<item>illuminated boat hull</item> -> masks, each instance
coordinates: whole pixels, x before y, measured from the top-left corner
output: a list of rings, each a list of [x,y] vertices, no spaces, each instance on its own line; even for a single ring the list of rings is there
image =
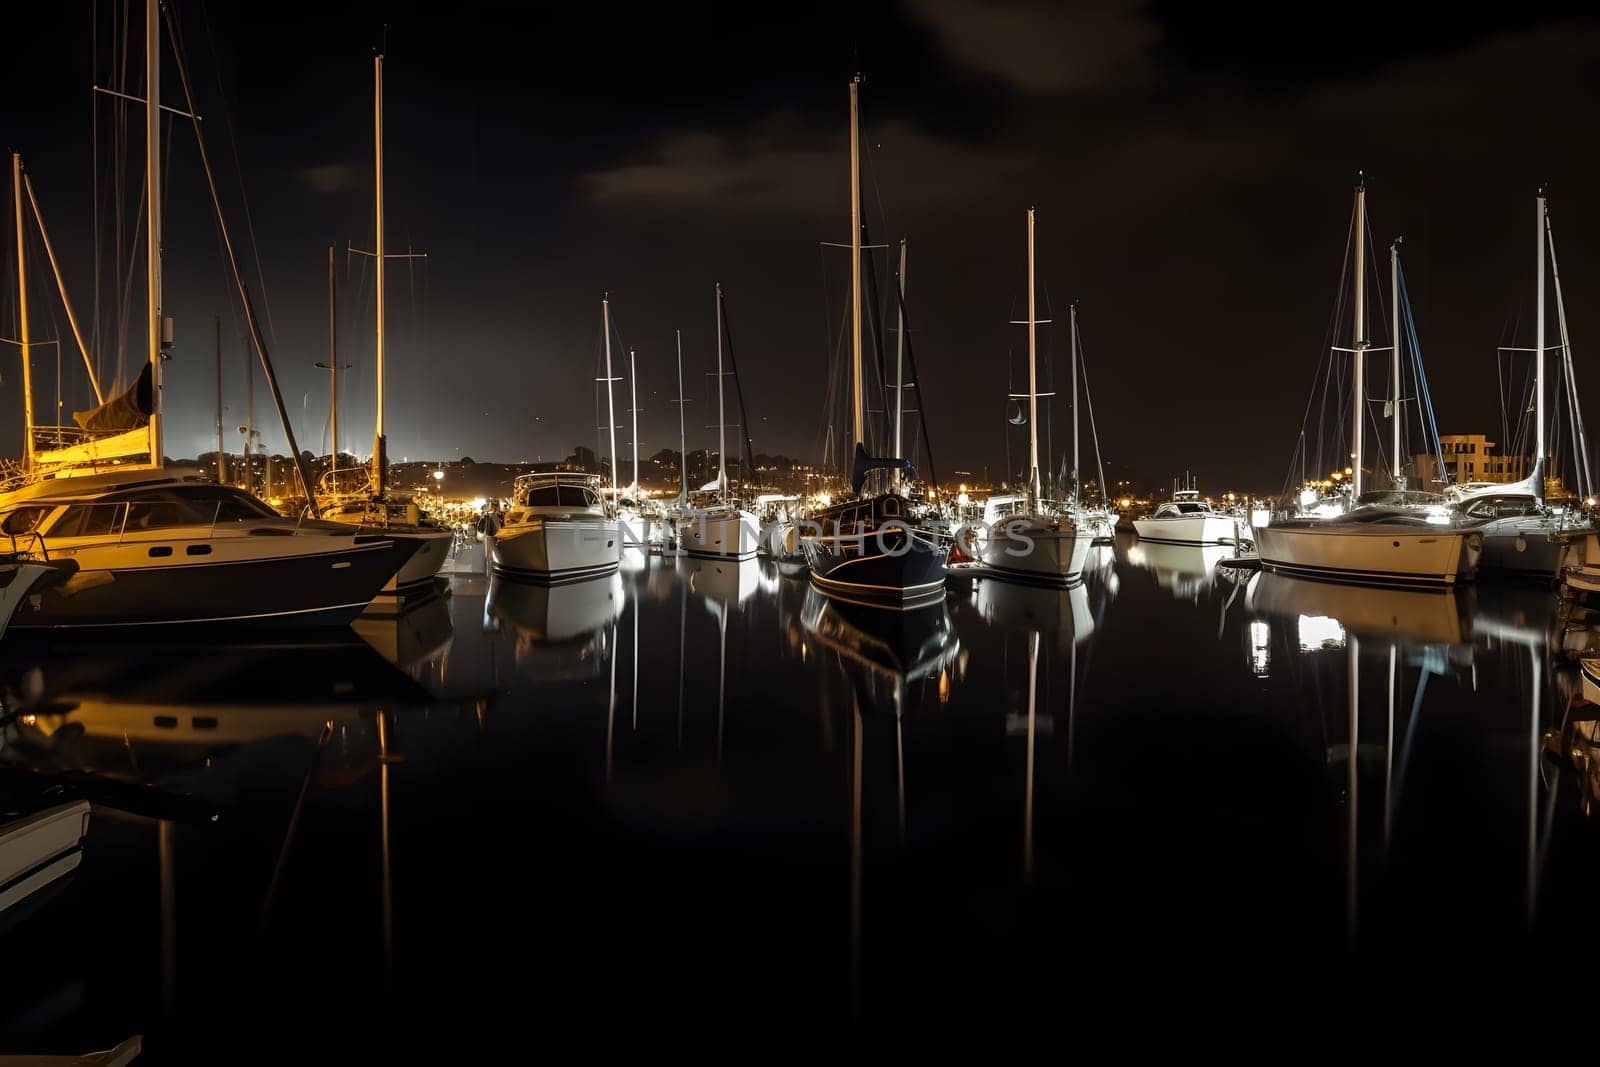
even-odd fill
[[[1234,544],[1239,538],[1238,521],[1230,516],[1214,514],[1189,516],[1169,516],[1144,518],[1133,521],[1134,528],[1141,540],[1177,544],[1205,545]]]
[[[1482,548],[1482,535],[1475,529],[1465,530],[1446,526],[1428,527],[1421,524],[1330,520],[1293,520],[1256,530],[1256,543],[1262,566],[1275,571],[1312,577],[1382,584],[1425,585],[1451,585],[1475,572]]]
[[[384,529],[385,533],[417,544],[416,552],[384,586],[382,592],[388,594],[398,593],[425,585],[437,577],[449,556],[454,537],[453,531],[447,528],[424,526],[395,526]]]
[[[681,550],[690,556],[738,559],[754,558],[759,547],[760,534],[757,519],[753,513],[741,510],[691,510],[684,511],[678,522],[679,545]]]
[[[980,560],[995,576],[1016,581],[1055,584],[1065,584],[1080,577],[1095,537],[1092,529],[1079,527],[1069,519],[1038,516],[1020,516],[1001,520],[990,526],[980,550]]]
[[[524,523],[506,526],[493,538],[490,551],[493,569],[498,573],[550,582],[576,581],[611,573],[619,568],[622,536],[618,522],[613,519],[592,518],[578,519],[551,519],[535,518]]]

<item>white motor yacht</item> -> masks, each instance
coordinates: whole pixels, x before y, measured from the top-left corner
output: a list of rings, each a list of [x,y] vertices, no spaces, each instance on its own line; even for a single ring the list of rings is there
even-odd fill
[[[1140,540],[1176,544],[1199,545],[1223,545],[1236,544],[1240,537],[1240,523],[1236,517],[1216,510],[1193,488],[1175,491],[1171,499],[1159,505],[1152,515],[1134,520],[1134,526]]]
[[[571,581],[613,573],[619,568],[622,536],[617,518],[607,512],[601,497],[599,478],[586,472],[557,470],[520,475],[514,483],[512,501],[504,524],[493,539],[490,550],[492,566],[499,573],[552,582]]]

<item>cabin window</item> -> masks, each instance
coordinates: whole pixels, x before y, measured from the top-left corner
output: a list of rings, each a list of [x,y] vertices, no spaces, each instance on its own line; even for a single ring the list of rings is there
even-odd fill
[[[186,554],[191,556],[208,555],[212,553],[212,546],[209,544],[191,544],[186,547]]]
[[[49,533],[56,537],[78,537],[107,536],[115,533],[120,529],[126,506],[119,503],[71,504],[53,525]]]
[[[202,504],[170,499],[155,499],[130,502],[124,531],[135,531],[165,529],[182,526],[205,525],[210,523],[215,509]]]
[[[897,498],[891,497],[885,497],[882,502],[882,514],[885,516],[897,516],[899,513],[899,502]]]
[[[0,527],[6,533],[14,536],[31,533],[50,511],[49,507],[20,507],[6,516]]]
[[[545,485],[529,488],[525,504],[530,507],[557,507],[590,508],[598,506],[598,497],[591,491],[579,486],[565,485]]]
[[[162,546],[153,546],[148,551],[148,556],[154,558],[169,557],[173,555],[173,551],[172,546],[164,545]]]

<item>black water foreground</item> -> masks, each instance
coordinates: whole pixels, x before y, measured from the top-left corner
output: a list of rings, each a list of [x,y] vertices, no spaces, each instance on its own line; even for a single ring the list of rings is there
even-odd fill
[[[0,1052],[85,1052],[145,1034],[145,1062],[310,1061],[384,1053],[467,1061],[502,1052],[636,1045],[760,1055],[851,1026],[933,1043],[952,1031],[1129,1039],[1202,1018],[1197,1048],[1292,1025],[1318,1049],[1366,1016],[1424,1030],[1423,1003],[1533,1036],[1569,996],[1587,1001],[1600,882],[1600,745],[1578,664],[1600,629],[1548,588],[1472,585],[1454,593],[1373,590],[1212,569],[1219,551],[1122,542],[1101,552],[1082,586],[1061,592],[979,582],[934,609],[901,615],[838,607],[772,565],[636,559],[614,578],[555,588],[490,582],[467,544],[447,592],[337,635],[259,645],[3,641],[0,790],[55,788],[95,804],[80,868],[56,889],[0,918]]]

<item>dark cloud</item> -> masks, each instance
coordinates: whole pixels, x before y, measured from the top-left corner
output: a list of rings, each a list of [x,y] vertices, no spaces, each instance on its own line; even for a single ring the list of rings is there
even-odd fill
[[[938,44],[955,62],[1023,93],[1047,95],[1097,92],[1146,82],[1153,77],[1152,52],[1161,39],[1160,25],[1149,17],[1141,0],[1092,0],[1070,4],[1052,0],[911,0],[907,8],[912,17],[933,31]]]

